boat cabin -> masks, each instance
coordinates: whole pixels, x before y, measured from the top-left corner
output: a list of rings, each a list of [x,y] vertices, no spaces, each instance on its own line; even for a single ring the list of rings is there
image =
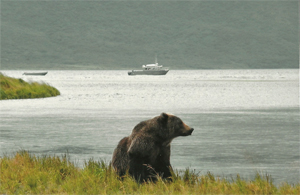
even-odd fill
[[[141,67],[145,70],[157,70],[162,69],[163,66],[162,65],[158,65],[158,63],[154,64],[150,64],[144,65]]]

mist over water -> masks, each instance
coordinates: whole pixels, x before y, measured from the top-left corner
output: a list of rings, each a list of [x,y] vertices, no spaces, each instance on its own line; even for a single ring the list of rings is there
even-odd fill
[[[165,76],[128,76],[126,71],[51,71],[44,77],[22,76],[23,71],[3,71],[5,75],[24,79],[28,81],[40,81],[45,82],[55,87],[61,92],[61,96],[51,98],[20,100],[10,100],[0,101],[0,155],[7,154],[23,149],[39,155],[59,155],[67,153],[78,166],[82,166],[85,160],[92,158],[96,160],[104,159],[109,163],[113,151],[120,139],[130,134],[133,127],[140,121],[149,119],[163,112],[171,113],[177,115],[187,124],[195,129],[192,136],[175,138],[171,145],[171,163],[174,169],[184,169],[189,167],[204,174],[208,171],[218,176],[225,177],[235,176],[239,173],[243,178],[253,178],[256,172],[270,174],[276,183],[287,181],[293,183],[299,182],[300,157],[299,152],[299,70],[293,70],[184,70],[180,71],[172,70]]]

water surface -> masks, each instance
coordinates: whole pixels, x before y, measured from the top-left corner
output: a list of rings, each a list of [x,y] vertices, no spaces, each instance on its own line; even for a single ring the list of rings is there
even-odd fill
[[[21,78],[27,81],[36,81],[45,82],[57,88],[62,93],[58,97],[38,99],[0,101],[0,155],[12,153],[21,149],[27,150],[39,155],[45,154],[54,155],[69,154],[71,158],[78,166],[82,166],[84,161],[89,159],[110,161],[114,149],[121,138],[129,135],[133,127],[139,122],[156,116],[163,112],[171,113],[178,116],[186,123],[195,129],[192,136],[176,138],[172,143],[171,163],[175,169],[184,169],[188,167],[204,174],[209,171],[218,176],[235,177],[238,173],[245,178],[253,178],[256,172],[271,174],[276,184],[285,181],[292,183],[299,182],[300,159],[299,150],[299,83],[298,70],[186,70],[178,71],[172,70],[165,76],[128,76],[126,71],[50,71],[45,77],[29,76],[22,76],[23,71],[3,71],[5,75]]]

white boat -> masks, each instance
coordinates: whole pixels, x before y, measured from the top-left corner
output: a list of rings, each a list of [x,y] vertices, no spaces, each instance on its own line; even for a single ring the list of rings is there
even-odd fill
[[[27,75],[36,76],[44,76],[49,72],[24,72],[23,75]]]
[[[156,59],[155,64],[152,64],[142,65],[142,70],[133,70],[128,72],[128,75],[166,75],[168,73],[169,69],[170,68],[165,68],[161,65],[158,64]]]

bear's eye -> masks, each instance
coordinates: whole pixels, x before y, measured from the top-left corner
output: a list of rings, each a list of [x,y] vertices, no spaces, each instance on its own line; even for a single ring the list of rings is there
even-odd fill
[[[183,124],[184,123],[180,120],[178,120],[177,123],[178,126],[182,126]]]

